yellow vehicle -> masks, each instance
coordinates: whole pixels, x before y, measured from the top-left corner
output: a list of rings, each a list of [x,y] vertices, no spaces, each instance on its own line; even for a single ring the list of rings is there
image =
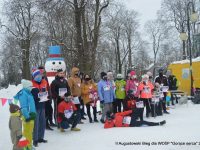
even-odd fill
[[[190,77],[190,64],[189,60],[183,60],[181,61],[177,61],[172,63],[168,66],[168,70],[170,70],[173,75],[175,75],[178,81],[179,85],[178,84],[178,89],[187,93],[187,95],[190,95],[191,75]],[[193,87],[196,88],[200,88],[200,57],[198,57],[192,60],[192,65],[193,81]]]

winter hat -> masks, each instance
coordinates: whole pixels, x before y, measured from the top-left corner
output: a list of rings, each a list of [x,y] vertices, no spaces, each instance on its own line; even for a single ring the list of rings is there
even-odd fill
[[[147,72],[147,74],[149,77],[153,75],[152,74],[151,72]]]
[[[35,66],[32,67],[32,71],[33,73],[36,69],[37,71],[37,67]]]
[[[20,111],[20,107],[19,106],[14,104],[10,104],[10,108],[9,109],[10,113],[14,113],[18,111],[19,109]]]
[[[117,74],[117,78],[120,79],[124,78],[123,77],[123,75],[121,74]]]
[[[108,71],[107,74],[108,76],[112,76],[113,74],[113,72],[112,71]]]
[[[161,67],[158,71],[159,73],[163,73],[164,69],[162,68]]]
[[[22,78],[21,83],[23,87],[24,88],[28,88],[33,86],[32,82],[28,80],[23,79]]]
[[[41,75],[41,73],[39,69],[36,69],[36,70],[32,72],[32,74],[33,80],[36,76]]]
[[[45,70],[44,66],[39,66],[38,68],[40,71],[42,75],[45,71]]]
[[[103,79],[104,76],[107,76],[107,73],[103,72],[101,72],[101,78]]]
[[[142,80],[148,80],[149,78],[150,77],[146,74],[145,74],[143,75],[142,76]]]
[[[130,76],[132,76],[136,75],[135,71],[131,71],[130,74]]]
[[[166,74],[168,78],[170,75],[172,75],[171,71],[169,70],[167,70]]]

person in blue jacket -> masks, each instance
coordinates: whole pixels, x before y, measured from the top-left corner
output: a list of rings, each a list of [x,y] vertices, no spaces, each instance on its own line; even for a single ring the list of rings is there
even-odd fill
[[[107,74],[105,72],[101,72],[101,79],[98,83],[98,93],[100,100],[101,104],[103,104],[103,111],[102,116],[100,121],[103,123],[105,122],[105,118],[106,114],[108,111],[112,112],[113,108],[113,102],[115,98],[114,90],[111,82],[107,80]]]
[[[25,138],[29,141],[28,149],[31,150],[32,150],[32,138],[34,125],[34,121],[36,117],[36,112],[35,103],[33,97],[31,93],[32,87],[33,86],[31,81],[23,79],[22,79],[21,83],[23,87],[23,89],[18,92],[14,97],[17,100],[19,100],[19,102],[21,110],[22,115],[23,129],[23,133],[22,133]]]

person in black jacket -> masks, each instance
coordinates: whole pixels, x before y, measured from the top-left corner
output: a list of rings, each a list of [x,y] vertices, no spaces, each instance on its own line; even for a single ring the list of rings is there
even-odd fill
[[[164,75],[163,74],[163,69],[161,69],[163,68],[159,69],[159,77],[158,75],[155,79],[155,83],[159,83],[159,84],[164,86],[168,86],[168,81],[166,76]],[[162,101],[163,111],[165,114],[169,114],[169,112],[167,112],[166,107],[166,97],[167,93],[165,92],[163,92],[164,96],[163,100]]]
[[[62,69],[58,69],[60,70],[57,70],[57,74],[55,78],[51,84],[51,91],[52,97],[54,101],[54,114],[55,122],[57,123],[57,119],[58,115],[57,108],[60,102],[62,102],[64,99],[64,94],[69,92],[71,94],[70,88],[67,81],[64,77],[65,77],[65,74]],[[58,126],[59,129],[59,125],[57,124]]]
[[[171,91],[176,90],[178,89],[177,82],[178,82],[176,77],[174,75],[170,74],[168,78],[169,88],[170,91],[173,90]],[[174,99],[176,99],[176,103],[178,103],[178,102],[177,98],[175,94],[171,93],[171,97],[172,105],[176,105],[174,103]]]

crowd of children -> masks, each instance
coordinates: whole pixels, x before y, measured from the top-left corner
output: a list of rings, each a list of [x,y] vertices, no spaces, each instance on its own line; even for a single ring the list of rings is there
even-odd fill
[[[99,122],[97,118],[97,102],[100,101],[100,105],[102,109],[101,123],[104,123],[104,128],[117,127],[131,127],[147,125],[151,126],[162,125],[166,123],[166,121],[162,121],[157,123],[144,121],[143,118],[144,109],[146,106],[146,117],[154,117],[157,115],[162,115],[162,113],[169,114],[166,108],[166,98],[169,82],[162,69],[159,70],[159,74],[155,79],[155,81],[152,80],[152,73],[149,72],[141,76],[141,82],[137,77],[136,72],[132,70],[129,73],[126,81],[121,74],[117,74],[115,81],[112,71],[100,73],[101,80],[96,84],[90,75],[86,74],[81,77],[79,69],[75,67],[72,69],[70,78],[66,79],[64,71],[60,69],[57,70],[57,74],[51,84],[50,86],[47,78],[45,75],[45,71],[43,67],[39,67],[32,70],[32,81],[22,80],[23,89],[18,92],[15,96],[15,99],[19,100],[20,107],[10,103],[10,109],[11,115],[9,123],[9,127],[11,132],[11,137],[13,145],[13,150],[20,150],[23,148],[19,143],[22,138],[25,138],[28,142],[24,147],[28,150],[34,150],[33,146],[37,147],[39,143],[48,143],[45,139],[45,129],[54,130],[51,128],[56,126],[62,132],[71,127],[71,131],[79,131],[82,129],[77,128],[77,124],[85,123],[82,121],[86,119],[85,107],[87,110],[87,114],[90,123]],[[54,104],[54,108],[52,108],[52,100]],[[91,108],[93,111],[93,117],[91,114]],[[53,117],[55,122],[53,124]]]

